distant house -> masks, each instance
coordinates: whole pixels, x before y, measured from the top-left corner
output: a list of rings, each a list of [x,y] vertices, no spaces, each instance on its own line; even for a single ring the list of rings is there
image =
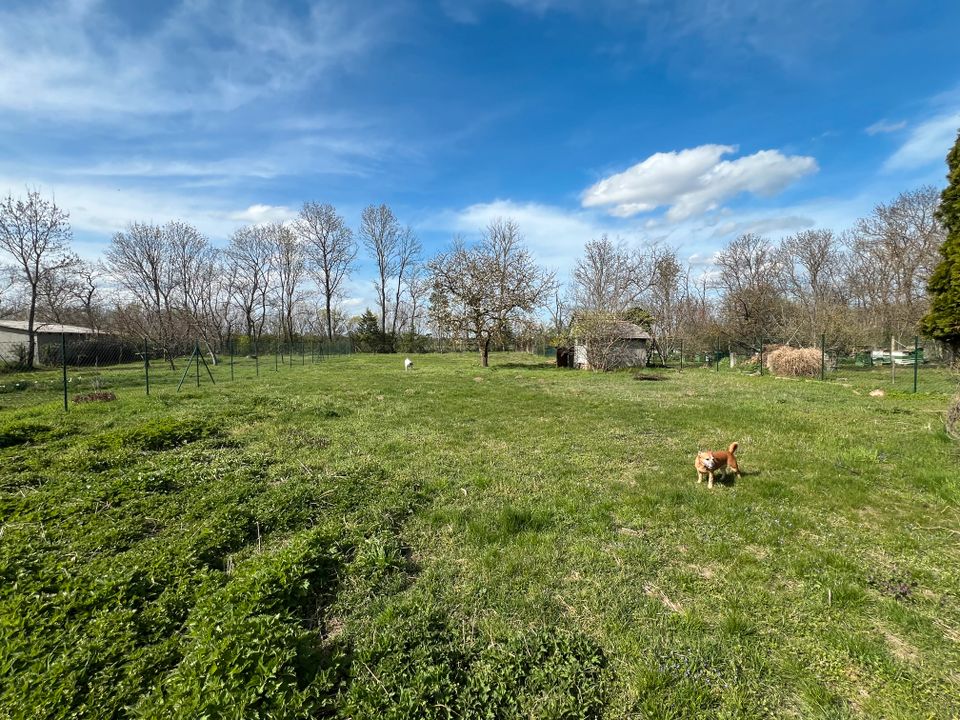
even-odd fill
[[[34,359],[35,364],[42,364],[42,358],[49,356],[46,351],[49,347],[54,350],[53,355],[59,356],[62,335],[69,342],[97,337],[99,333],[91,328],[53,323],[35,322],[34,327],[35,346]],[[29,344],[28,322],[24,320],[8,320],[0,319],[0,363],[13,365],[24,362]]]
[[[607,365],[608,369],[628,367],[643,367],[647,365],[652,336],[636,324],[624,321],[612,322],[612,334],[603,351],[607,358]],[[590,369],[588,342],[575,338],[574,350],[573,367],[583,369]]]

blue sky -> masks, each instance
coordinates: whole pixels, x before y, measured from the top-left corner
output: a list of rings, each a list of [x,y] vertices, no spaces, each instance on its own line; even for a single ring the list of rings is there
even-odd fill
[[[70,211],[79,251],[92,258],[129,221],[185,219],[220,243],[241,223],[290,218],[305,199],[334,203],[355,227],[363,205],[384,202],[416,229],[429,253],[441,248],[456,232],[472,237],[494,216],[512,216],[541,260],[565,274],[585,241],[605,231],[632,240],[664,240],[699,263],[739,231],[759,230],[773,239],[809,227],[843,228],[877,203],[924,183],[943,184],[945,155],[960,127],[960,64],[955,56],[960,4],[954,1],[802,0],[475,0],[315,2],[63,0],[6,0],[0,8],[0,192],[39,186]],[[370,294],[363,270],[349,293],[361,305]]]

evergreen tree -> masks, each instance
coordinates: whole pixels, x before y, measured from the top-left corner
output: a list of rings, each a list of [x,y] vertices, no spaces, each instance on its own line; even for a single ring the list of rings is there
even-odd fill
[[[930,277],[927,287],[931,302],[930,312],[921,320],[921,332],[949,345],[955,354],[960,350],[960,132],[957,141],[947,156],[948,172],[948,184],[942,193],[937,215],[946,232],[946,239],[940,249],[942,259]]]

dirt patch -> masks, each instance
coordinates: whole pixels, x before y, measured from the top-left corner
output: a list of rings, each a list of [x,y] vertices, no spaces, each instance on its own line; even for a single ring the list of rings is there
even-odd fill
[[[881,626],[880,631],[891,653],[899,660],[912,663],[916,663],[919,658],[919,651],[916,647],[887,628]]]
[[[633,375],[633,379],[639,381],[663,381],[667,379],[664,377],[659,375],[638,373],[638,374]]]
[[[93,392],[81,395],[77,395],[72,398],[73,403],[78,404],[97,402],[111,402],[116,400],[116,395],[112,392],[99,391],[101,392]]]
[[[657,586],[653,584],[648,584],[644,586],[644,593],[648,596],[656,599],[666,608],[675,613],[679,613],[683,611],[683,606],[678,602],[672,599]]]

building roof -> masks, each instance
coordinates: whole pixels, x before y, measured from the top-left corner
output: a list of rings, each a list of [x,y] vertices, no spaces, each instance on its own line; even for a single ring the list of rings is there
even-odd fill
[[[644,330],[638,325],[625,321],[616,321],[614,324],[617,335],[622,339],[640,339],[651,340],[652,336]]]
[[[91,335],[98,334],[97,330],[85,327],[52,323],[34,322],[34,333],[41,333],[79,335]],[[17,331],[27,332],[28,328],[28,321],[22,320],[12,320],[0,319],[0,329],[5,329]]]

